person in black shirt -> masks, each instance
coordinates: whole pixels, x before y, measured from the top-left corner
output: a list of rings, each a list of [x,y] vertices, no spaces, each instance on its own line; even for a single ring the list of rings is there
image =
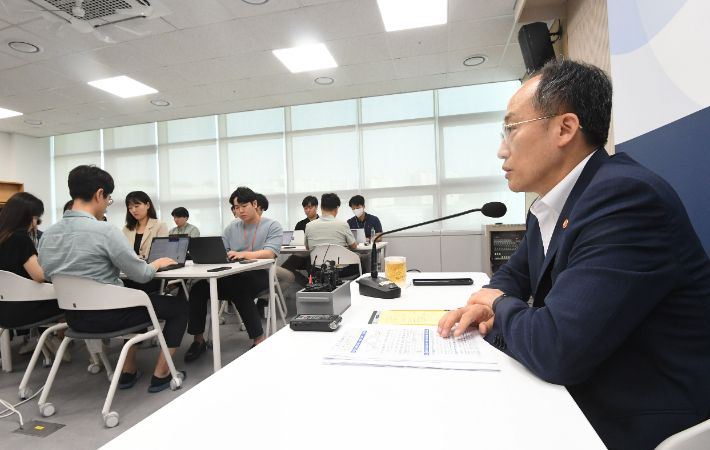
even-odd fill
[[[255,193],[255,197],[257,202],[257,205],[256,210],[258,215],[260,216],[264,213],[263,212],[268,210],[269,204],[268,200],[264,195],[259,193]]]
[[[15,194],[9,199],[0,215],[0,269],[40,283],[45,281],[44,273],[37,261],[37,251],[34,243],[29,233],[36,225],[44,211],[43,202],[30,193],[21,192]],[[13,302],[0,302],[0,327],[7,328],[19,327],[42,321],[63,313],[56,300],[45,300],[43,301]],[[49,348],[56,352],[51,346],[57,342],[48,342]],[[58,333],[59,339],[63,339],[63,330]]]
[[[281,267],[293,273],[295,277],[295,282],[302,287],[305,287],[308,282],[307,278],[297,270],[310,270],[310,260],[309,256],[292,255],[282,264]],[[303,199],[302,204],[305,213],[307,217],[296,224],[295,230],[305,231],[307,224],[319,218],[317,213],[318,205],[318,199],[314,196],[308,196]]]

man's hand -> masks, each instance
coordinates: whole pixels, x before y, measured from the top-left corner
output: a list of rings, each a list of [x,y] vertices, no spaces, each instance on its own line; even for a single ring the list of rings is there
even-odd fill
[[[493,328],[494,315],[493,310],[488,306],[477,304],[470,304],[462,308],[448,312],[440,320],[438,324],[438,333],[445,338],[449,336],[452,328],[457,325],[453,335],[457,337],[461,336],[469,326],[477,326],[483,337]]]
[[[230,251],[227,254],[229,259],[231,260],[240,259],[246,259],[246,252],[242,252]]]
[[[151,264],[156,270],[156,271],[164,267],[165,267],[176,264],[178,263],[172,259],[167,257],[163,257],[151,263]]]
[[[483,288],[478,291],[472,294],[467,303],[468,305],[472,305],[477,304],[486,306],[492,308],[493,301],[500,296],[505,293],[497,289],[491,289]]]

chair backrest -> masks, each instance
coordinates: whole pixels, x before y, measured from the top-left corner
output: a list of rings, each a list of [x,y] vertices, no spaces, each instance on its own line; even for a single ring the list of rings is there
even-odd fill
[[[78,310],[101,310],[120,309],[138,306],[148,307],[149,311],[153,311],[152,304],[146,293],[142,291],[103,283],[91,279],[74,276],[55,274],[52,278],[59,307],[67,311]]]
[[[25,278],[10,272],[4,271],[0,271],[0,301],[13,301],[18,302],[25,301],[52,300],[57,298],[53,284],[43,283],[38,283],[30,279]]]
[[[704,450],[710,448],[710,419],[676,434],[671,436],[658,445],[655,450]]]
[[[336,263],[342,264],[357,264],[361,275],[362,275],[362,268],[360,264],[360,259],[359,255],[349,250],[342,246],[333,244],[324,244],[315,246],[310,252],[310,260],[312,264],[317,255],[316,267],[323,263],[323,259],[336,261]]]

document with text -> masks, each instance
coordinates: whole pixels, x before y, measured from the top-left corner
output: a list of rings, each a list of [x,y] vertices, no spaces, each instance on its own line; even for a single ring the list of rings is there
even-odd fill
[[[337,343],[324,355],[323,364],[363,365],[471,370],[499,370],[494,349],[485,341],[477,330],[469,330],[459,337],[444,338],[439,335],[435,326],[364,325],[347,327],[339,334]]]

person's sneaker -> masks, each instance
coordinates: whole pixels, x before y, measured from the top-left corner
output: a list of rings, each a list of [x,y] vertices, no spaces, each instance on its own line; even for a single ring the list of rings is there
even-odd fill
[[[119,389],[127,389],[133,387],[142,374],[140,370],[136,368],[136,373],[132,374],[124,372],[120,375],[118,386]]]
[[[52,354],[56,355],[62,342],[63,341],[56,336],[52,335],[45,340],[45,345],[50,351]],[[67,362],[71,362],[71,355],[67,347],[65,350],[62,357],[62,361]]]
[[[149,386],[148,391],[150,393],[154,393],[162,391],[170,387],[170,383],[172,379],[172,375],[170,374],[165,377],[159,378],[154,375],[151,380],[151,386]],[[186,378],[186,371],[178,371],[178,377],[185,381]]]
[[[34,352],[38,342],[38,338],[32,338],[27,341],[27,343],[20,347],[19,352],[20,355]]]
[[[200,355],[206,351],[206,342],[198,343],[200,342],[193,342],[190,347],[186,353],[184,357],[184,362],[191,362],[197,360]]]

